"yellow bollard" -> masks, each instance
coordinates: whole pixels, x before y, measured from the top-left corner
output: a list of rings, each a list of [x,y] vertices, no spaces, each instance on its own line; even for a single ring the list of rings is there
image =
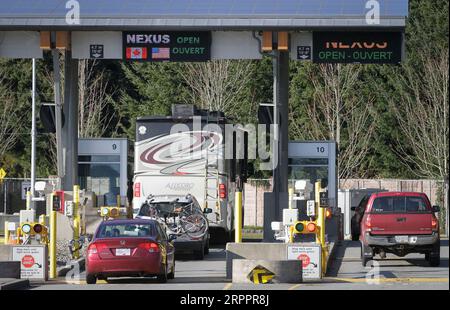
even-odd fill
[[[57,246],[56,248],[57,240],[57,211],[51,211],[50,216],[50,247],[49,251],[50,259],[50,266],[49,277],[54,280],[57,276],[56,256],[56,252]]]
[[[4,223],[4,244],[7,245],[9,244],[9,240],[10,236],[8,227],[8,223],[6,220]]]
[[[235,194],[235,243],[241,243],[242,241],[242,192],[236,191]]]
[[[73,192],[73,204],[74,202],[73,211],[73,219],[74,217],[73,223],[74,235],[73,233],[74,244],[74,248],[78,250],[74,250],[74,258],[77,259],[79,258],[79,249],[78,251],[79,243],[80,228],[79,207],[79,187],[78,185],[74,185]]]

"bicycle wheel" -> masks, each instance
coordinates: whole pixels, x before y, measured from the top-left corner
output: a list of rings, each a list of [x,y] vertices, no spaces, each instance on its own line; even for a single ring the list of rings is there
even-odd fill
[[[204,236],[207,232],[208,230],[208,220],[201,214],[196,213],[194,214],[189,214],[180,218],[180,223],[183,230],[186,234],[192,238],[200,238]]]

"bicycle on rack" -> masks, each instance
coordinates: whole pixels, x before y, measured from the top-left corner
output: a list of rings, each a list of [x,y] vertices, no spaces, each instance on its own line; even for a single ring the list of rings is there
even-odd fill
[[[138,216],[142,218],[151,218],[159,221],[165,224],[165,225],[172,234],[180,235],[185,234],[194,239],[200,239],[208,232],[209,226],[208,220],[203,213],[200,207],[195,202],[189,194],[184,199],[176,198],[172,200],[162,201],[158,201],[154,199],[154,196],[149,196],[141,207]]]

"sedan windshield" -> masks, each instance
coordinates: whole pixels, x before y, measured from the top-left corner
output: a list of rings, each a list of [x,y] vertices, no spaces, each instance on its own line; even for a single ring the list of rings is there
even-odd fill
[[[103,224],[100,228],[97,234],[96,238],[116,238],[137,237],[152,237],[156,236],[156,230],[153,224]]]

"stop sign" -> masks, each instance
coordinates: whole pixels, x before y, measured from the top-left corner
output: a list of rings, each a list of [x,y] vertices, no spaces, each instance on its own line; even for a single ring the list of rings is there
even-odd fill
[[[297,259],[302,261],[302,267],[305,268],[310,264],[310,257],[306,254],[300,254]]]
[[[26,268],[30,268],[34,266],[35,262],[34,257],[30,255],[25,255],[24,257],[23,255],[22,261],[22,265]]]

